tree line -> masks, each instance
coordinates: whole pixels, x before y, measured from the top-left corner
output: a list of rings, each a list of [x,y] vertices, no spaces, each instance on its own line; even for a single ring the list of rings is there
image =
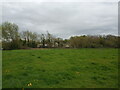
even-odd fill
[[[39,34],[35,32],[28,31],[28,30],[20,32],[19,33],[19,28],[17,24],[12,23],[8,22],[5,22],[0,25],[0,29],[2,33],[0,34],[2,34],[0,38],[2,43],[2,48],[6,50],[16,49],[20,49],[35,48],[119,48],[119,44],[120,45],[118,41],[120,38],[119,36],[109,35],[89,36],[91,35],[75,36],[71,37],[68,39],[66,39],[58,38],[51,34],[47,31],[47,33],[45,34]]]

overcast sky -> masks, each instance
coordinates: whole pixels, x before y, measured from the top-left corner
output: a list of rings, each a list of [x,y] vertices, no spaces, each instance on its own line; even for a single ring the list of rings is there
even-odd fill
[[[22,31],[27,30],[39,33],[46,33],[46,31],[50,31],[49,32],[57,37],[68,38],[71,36],[78,35],[103,35],[110,34],[117,35],[118,33],[118,4],[117,0],[96,0],[98,2],[95,2],[95,0],[87,1],[89,0],[83,0],[84,2],[76,0],[72,1],[74,0],[67,1],[57,2],[53,0],[51,1],[49,0],[49,2],[45,0],[44,2],[31,1],[27,0],[26,2],[19,2],[11,1],[13,2],[8,2],[5,0],[6,1],[2,3],[2,22],[8,21],[11,22],[16,23],[19,27],[19,31]]]

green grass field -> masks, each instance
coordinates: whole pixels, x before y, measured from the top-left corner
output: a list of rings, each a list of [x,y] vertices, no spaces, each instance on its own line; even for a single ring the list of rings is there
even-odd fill
[[[3,78],[3,88],[113,88],[118,87],[118,49],[47,49],[43,50],[19,50],[3,51]]]

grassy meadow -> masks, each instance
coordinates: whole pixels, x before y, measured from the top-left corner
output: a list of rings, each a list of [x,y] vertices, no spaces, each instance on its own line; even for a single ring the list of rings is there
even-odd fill
[[[84,49],[52,49],[24,50],[9,50],[3,51],[2,62],[3,73],[2,80],[3,88],[114,88],[118,87],[118,49],[88,49],[82,48]]]

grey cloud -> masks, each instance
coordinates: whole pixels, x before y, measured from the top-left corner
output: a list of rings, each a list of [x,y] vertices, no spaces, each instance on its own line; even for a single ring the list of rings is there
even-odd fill
[[[118,15],[117,8],[117,3],[115,2],[91,2],[87,3],[83,2],[42,2],[38,3],[34,2],[24,2],[18,3],[12,2],[8,3],[7,2],[3,3],[3,15],[2,13],[3,22],[6,21],[7,21],[13,22],[19,25],[21,31],[28,29],[28,30],[33,31],[39,33],[45,33],[47,30],[58,37],[67,38],[73,35],[92,34],[112,34],[116,35],[118,34],[117,25],[118,18],[117,13]]]

